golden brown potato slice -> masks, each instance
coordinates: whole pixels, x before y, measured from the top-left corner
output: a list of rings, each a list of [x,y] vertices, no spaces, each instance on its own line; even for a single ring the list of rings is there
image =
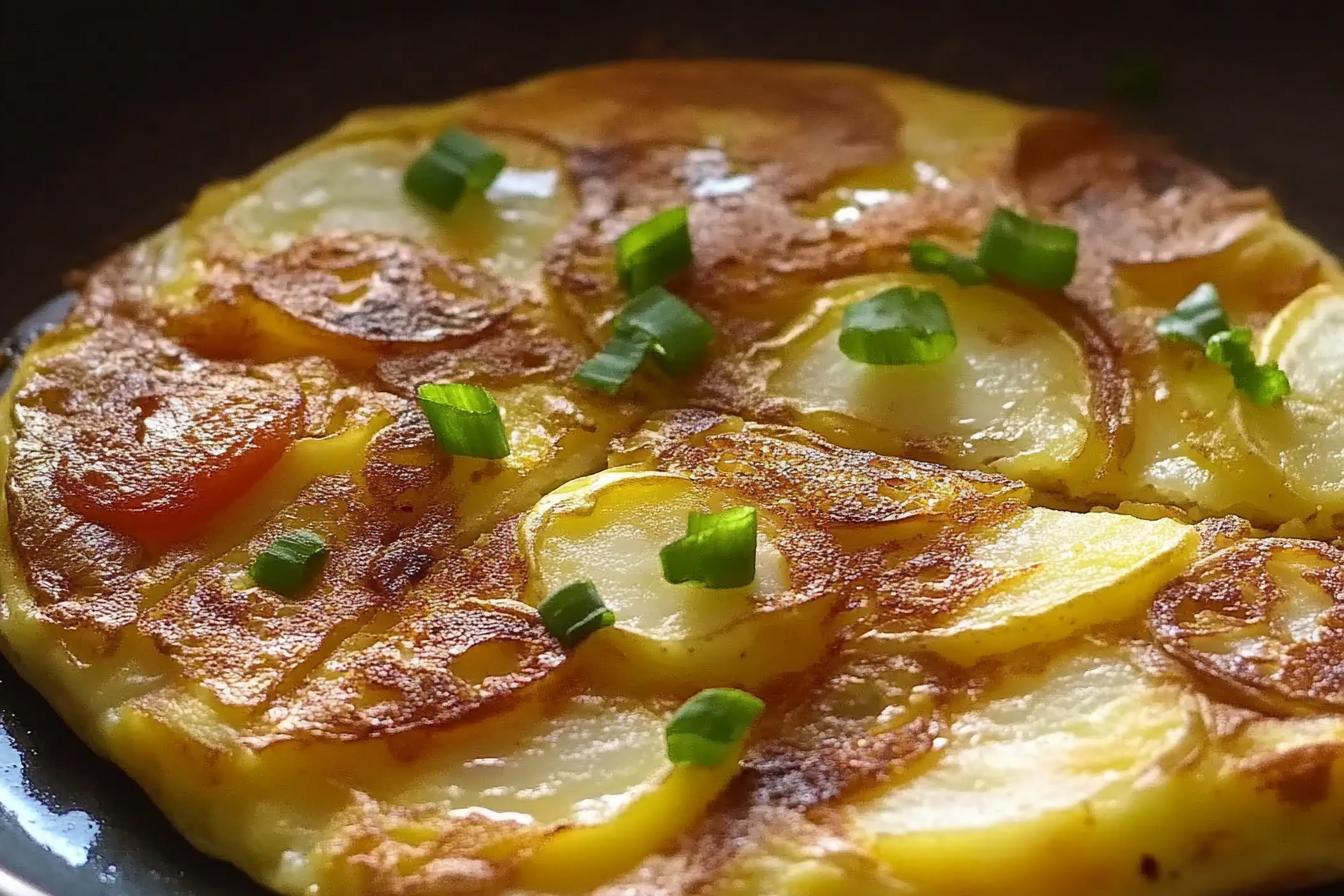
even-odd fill
[[[981,893],[1219,896],[1344,875],[1339,848],[1344,739],[1336,647],[1341,538],[1340,265],[1283,221],[1267,193],[1234,188],[1155,141],[1126,136],[1095,116],[1040,110],[867,69],[778,63],[653,61],[578,70],[440,105],[364,112],[247,178],[206,189],[185,216],[92,272],[70,317],[25,355],[4,402],[0,646],[87,739],[132,773],[192,841],[281,892],[319,896],[562,896],[970,896]],[[717,328],[706,355],[677,377],[645,365],[612,397],[574,380],[625,304],[612,245],[629,226],[675,205],[687,206],[693,261],[665,284]],[[999,274],[974,287],[911,268],[916,237],[969,254],[1000,205],[1079,231],[1078,272],[1065,290],[1028,289]],[[938,291],[957,331],[956,351],[935,365],[874,367],[838,350],[844,308],[898,284]],[[1250,328],[1258,360],[1280,363],[1294,392],[1257,407],[1196,346],[1160,342],[1155,322],[1202,283],[1217,287],[1232,324]],[[756,508],[755,578],[718,590],[666,581],[658,555],[698,511]],[[716,766],[673,766],[665,729],[677,706],[699,689],[734,684],[764,699],[764,713]],[[471,129],[505,154],[503,173],[444,214],[405,193],[403,172],[449,123]],[[495,397],[511,453],[494,461],[445,454],[415,398],[423,383],[477,384]],[[321,535],[328,553],[306,585],[285,597],[253,580],[250,563],[279,535],[301,528]],[[556,639],[538,607],[557,588],[591,580],[616,620],[575,646]]]

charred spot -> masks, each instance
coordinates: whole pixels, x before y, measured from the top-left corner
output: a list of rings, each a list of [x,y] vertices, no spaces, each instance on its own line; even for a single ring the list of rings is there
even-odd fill
[[[366,574],[366,583],[375,591],[389,597],[401,596],[414,584],[422,580],[434,565],[436,559],[430,552],[402,542],[397,542],[391,545],[374,560]]]
[[[1337,571],[1344,563],[1344,554],[1322,543],[1273,538],[1237,542],[1197,562],[1185,575],[1161,589],[1149,610],[1149,627],[1166,650],[1212,686],[1227,690],[1241,706],[1273,715],[1288,716],[1340,711],[1344,704],[1344,578]],[[1308,588],[1293,596],[1277,582],[1269,566],[1274,562],[1294,565]],[[1283,613],[1310,612],[1317,624],[1309,636],[1295,636]],[[1256,638],[1254,656],[1233,647],[1246,634]]]
[[[1145,853],[1140,859],[1138,869],[1140,874],[1146,881],[1153,882],[1158,881],[1161,875],[1161,866],[1158,859],[1154,855]]]

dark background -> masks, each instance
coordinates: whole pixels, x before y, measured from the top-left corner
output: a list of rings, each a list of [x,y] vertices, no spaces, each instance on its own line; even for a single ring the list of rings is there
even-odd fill
[[[198,0],[176,4],[9,2],[0,13],[0,62],[4,91],[0,161],[0,332],[61,288],[62,276],[175,217],[205,181],[239,175],[334,123],[346,111],[372,104],[440,100],[476,87],[501,84],[558,67],[639,55],[726,55],[841,60],[893,67],[1030,101],[1094,106],[1103,100],[1109,70],[1135,55],[1154,57],[1166,72],[1167,94],[1158,105],[1126,111],[1135,121],[1172,135],[1189,153],[1238,181],[1272,186],[1292,218],[1339,253],[1344,248],[1344,5],[1337,2],[1052,2],[953,0],[800,3],[590,2],[579,4],[232,3]],[[92,757],[0,661],[0,807],[26,794],[52,816],[82,810],[103,824],[88,863],[72,869],[26,837],[12,815],[0,808],[0,863],[61,895],[217,896],[257,892],[228,867],[194,856],[120,773]]]

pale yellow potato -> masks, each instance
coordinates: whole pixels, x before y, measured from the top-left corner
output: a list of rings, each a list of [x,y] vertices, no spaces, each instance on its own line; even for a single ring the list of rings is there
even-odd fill
[[[322,147],[275,164],[243,184],[226,186],[203,195],[187,219],[200,240],[221,240],[221,248],[255,252],[279,252],[300,239],[325,233],[366,231],[402,236],[463,256],[479,258],[499,274],[523,282],[535,282],[546,243],[573,210],[558,157],[537,144],[507,135],[489,135],[511,162],[485,194],[469,193],[463,203],[447,215],[428,208],[406,195],[401,184],[402,173],[447,123],[443,115],[422,116],[413,127],[402,123],[389,126],[384,134],[347,121],[343,131],[326,138]]]
[[[779,365],[769,381],[771,394],[785,401],[801,423],[843,443],[891,454],[916,454],[963,468],[988,470],[1048,487],[1095,478],[1106,452],[1091,422],[1092,391],[1085,357],[1073,337],[1030,302],[994,286],[960,288],[943,279],[918,274],[843,280],[820,293],[805,324],[761,348],[758,363]],[[958,341],[950,357],[929,365],[868,365],[848,359],[840,350],[838,340],[843,307],[899,285],[937,291],[947,306]]]
[[[1141,612],[1158,588],[1183,570],[1196,556],[1199,540],[1193,528],[1168,519],[1148,521],[1109,513],[1080,514],[1035,508],[976,533],[963,544],[969,564],[1004,576],[985,589],[968,597],[953,611],[937,618],[927,630],[887,632],[880,627],[863,636],[865,641],[893,650],[928,649],[959,663],[970,665],[988,656],[1006,654],[1030,645],[1059,641],[1104,623],[1128,620]]]
[[[367,111],[242,180],[206,189],[186,216],[94,271],[71,318],[28,352],[3,403],[0,647],[88,741],[132,774],[190,840],[280,892],[313,896],[976,896],[1228,896],[1343,875],[1344,728],[1337,672],[1344,555],[1318,542],[1258,539],[1242,520],[1188,521],[1230,512],[1293,535],[1340,539],[1340,266],[1255,191],[1235,191],[1171,153],[1122,138],[1089,117],[1036,109],[865,68],[659,60],[573,71],[438,106]],[[693,262],[666,284],[718,328],[705,360],[675,379],[646,368],[614,399],[573,381],[629,297],[617,282],[612,243],[629,226],[680,203],[689,206]],[[910,270],[909,240],[922,237],[969,254],[997,204],[1079,229],[1080,273],[1065,292],[1024,289],[1001,277],[974,289]],[[844,359],[836,341],[843,305],[898,283],[938,290],[957,326],[957,352],[930,367],[878,369]],[[1218,286],[1230,314],[1292,378],[1295,394],[1274,408],[1252,408],[1194,347],[1157,344],[1154,322],[1203,281]],[[663,582],[657,551],[684,533],[687,513],[747,505],[759,510],[756,582],[718,592]],[[499,145],[509,164],[497,182],[447,214],[431,212],[401,191],[403,168],[453,121]],[[726,762],[711,768],[670,767],[663,726],[695,689],[728,684],[758,692],[767,709]],[[513,453],[499,462],[444,455],[414,401],[427,382],[476,382],[497,397]],[[316,580],[290,598],[257,585],[249,563],[278,533],[299,525],[323,533],[331,551]],[[590,578],[618,618],[577,647],[561,646],[535,608],[559,586]],[[233,462],[259,444],[264,463]]]
[[[1262,360],[1272,360],[1269,344],[1283,345],[1284,324],[1309,296],[1341,289],[1338,263],[1283,221],[1270,219],[1253,228],[1225,248],[1202,257],[1120,267],[1112,294],[1132,346],[1128,360],[1134,385],[1133,444],[1100,488],[1101,493],[1184,507],[1195,517],[1239,513],[1270,530],[1290,520],[1319,537],[1329,534],[1333,525],[1321,495],[1330,493],[1329,440],[1330,413],[1308,412],[1300,396],[1315,394],[1313,383],[1318,376],[1311,362],[1288,374],[1296,395],[1265,409],[1240,396],[1228,371],[1207,361],[1197,347],[1184,343],[1157,345],[1150,335],[1156,319],[1202,283],[1214,284],[1233,324],[1254,329]],[[1307,483],[1280,458],[1275,444],[1310,453],[1320,443],[1323,466],[1310,472],[1321,477]],[[1298,427],[1314,425],[1319,432],[1312,437]]]
[[[693,820],[732,776],[733,762],[711,768],[673,768],[666,758],[662,733],[671,709],[665,700],[647,704],[616,697],[576,696],[527,701],[509,711],[431,738],[338,743],[282,743],[252,752],[232,744],[234,736],[204,705],[187,697],[161,694],[106,714],[99,724],[104,737],[176,816],[192,819],[193,838],[202,849],[236,855],[251,873],[281,890],[302,891],[315,886],[326,892],[356,896],[379,879],[360,858],[364,850],[397,854],[408,875],[417,866],[457,861],[469,867],[482,843],[531,843],[534,848],[516,858],[518,880],[543,882],[557,892],[581,892],[630,866]],[[358,824],[372,824],[387,841],[367,844],[348,833]],[[184,797],[196,789],[228,802],[228,812]],[[221,750],[209,771],[195,763],[202,750]]]
[[[1331,835],[1319,824],[1339,811],[1312,797],[1286,798],[1288,783],[1266,785],[1253,769],[1308,767],[1321,770],[1321,787],[1344,779],[1344,763],[1332,762],[1343,729],[1337,719],[1256,722],[1229,740],[1216,733],[1209,706],[1144,655],[1145,647],[1105,647],[1083,644],[1055,657],[1043,671],[1005,678],[952,722],[944,749],[923,772],[852,804],[847,816],[856,843],[867,843],[912,894],[1031,892],[1047,896],[1080,892],[1214,894],[1283,865],[1323,868],[1333,862]],[[1267,829],[1289,834],[1265,844]]]
[[[600,644],[624,657],[627,675],[658,681],[684,681],[698,686],[727,685],[749,688],[787,672],[801,671],[818,660],[828,644],[826,622],[835,601],[800,597],[791,593],[789,564],[774,542],[785,522],[759,509],[755,578],[749,586],[718,590],[664,580],[658,551],[685,535],[689,512],[717,512],[735,505],[732,495],[700,486],[685,477],[667,473],[614,470],[576,481],[538,503],[521,523],[533,572],[528,598],[535,603],[572,582],[592,581],[605,604],[616,614],[615,631],[601,633]],[[787,651],[777,649],[782,642],[791,645]]]
[[[1303,294],[1276,316],[1263,337],[1260,361],[1276,361],[1288,377],[1294,391],[1281,404],[1269,407],[1243,405],[1240,409],[1242,422],[1249,439],[1266,462],[1281,469],[1291,490],[1325,519],[1340,519],[1344,511],[1344,284],[1322,284]]]

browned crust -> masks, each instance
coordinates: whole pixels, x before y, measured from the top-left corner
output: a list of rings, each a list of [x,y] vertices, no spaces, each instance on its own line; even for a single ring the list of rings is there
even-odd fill
[[[1238,770],[1255,778],[1262,788],[1273,793],[1277,799],[1289,804],[1305,808],[1329,800],[1332,794],[1334,777],[1344,758],[1344,743],[1313,744],[1253,758],[1242,764]]]
[[[691,148],[706,146],[705,117],[711,118],[720,130],[715,136],[729,158],[756,171],[783,195],[808,195],[822,188],[837,171],[887,161],[899,152],[899,112],[886,102],[868,78],[832,68],[819,70],[766,62],[723,61],[681,62],[643,61],[623,64],[618,72],[608,68],[577,69],[520,88],[484,94],[473,101],[468,120],[484,127],[525,129],[574,150],[654,144]]]
[[[567,656],[542,624],[536,612],[519,601],[527,582],[527,564],[518,546],[516,519],[508,519],[447,564],[437,565],[414,595],[403,592],[387,605],[386,624],[374,625],[344,643],[295,687],[270,706],[249,742],[258,747],[289,739],[365,740],[420,729],[443,728],[471,716],[506,709],[513,698],[546,678]]]
[[[1148,618],[1153,633],[1161,645],[1195,672],[1236,693],[1251,708],[1278,715],[1306,715],[1344,710],[1344,553],[1322,543],[1273,538],[1237,543],[1197,562],[1188,573],[1165,587],[1155,599]],[[1268,570],[1272,558],[1295,556],[1308,564],[1304,578],[1318,587],[1333,605],[1321,615],[1314,639],[1296,640],[1272,621],[1272,608],[1287,597]],[[1244,650],[1217,650],[1218,640],[1240,636],[1258,637],[1261,649],[1251,655]]]
[[[967,543],[976,533],[1025,511],[1024,494],[1012,481],[995,475],[953,471],[925,463],[836,447],[798,429],[746,424],[731,418],[709,419],[697,412],[675,412],[665,418],[664,429],[681,437],[644,438],[623,447],[630,453],[647,452],[652,465],[737,496],[785,521],[779,549],[788,557],[794,589],[841,596],[843,610],[871,604],[874,624],[890,630],[925,630],[975,596],[1005,581],[1002,573],[984,569],[970,560]],[[803,537],[810,529],[825,533],[825,539]]]
[[[408,242],[364,234],[306,239],[279,253],[241,262],[238,268],[218,267],[206,282],[207,301],[244,304],[250,299],[268,303],[314,331],[377,346],[431,345],[477,337],[496,324],[524,300],[525,294],[478,268]]]
[[[1069,330],[1088,358],[1094,419],[1115,461],[1129,450],[1134,358],[1153,349],[1151,335],[1125,326],[1110,294],[1121,266],[1203,257],[1225,248],[1275,213],[1266,193],[1236,190],[1156,143],[1124,137],[1096,116],[1054,114],[1028,125],[989,178],[917,190],[846,225],[809,216],[805,206],[842,172],[899,158],[902,118],[867,78],[845,70],[721,63],[644,63],[567,73],[530,86],[482,95],[464,106],[471,127],[535,139],[562,154],[581,208],[548,248],[544,274],[556,297],[534,295],[478,266],[393,237],[352,233],[309,239],[274,255],[241,256],[212,245],[194,300],[177,309],[158,303],[144,250],[127,250],[90,276],[64,333],[93,335],[38,368],[19,391],[8,490],[11,536],[43,618],[62,627],[75,656],[109,652],[128,630],[147,639],[254,749],[387,739],[400,746],[574,683],[565,653],[521,600],[528,578],[512,519],[477,541],[458,519],[453,459],[442,457],[411,399],[419,382],[545,383],[579,430],[593,407],[637,416],[634,402],[586,394],[569,381],[608,319],[620,304],[610,245],[625,228],[672,204],[689,204],[696,262],[670,285],[714,322],[721,334],[710,362],[684,385],[701,410],[676,411],[617,445],[614,459],[679,473],[779,515],[798,601],[838,595],[836,609],[893,631],[922,631],[1011,575],[968,562],[967,539],[1027,508],[1027,488],[1003,478],[835,447],[808,433],[720,416],[725,410],[776,423],[790,418],[765,392],[768,369],[753,352],[797,315],[827,279],[903,268],[916,235],[967,246],[1000,204],[1071,224],[1083,235],[1080,275],[1064,294],[1023,293]],[[733,783],[673,855],[656,859],[630,879],[648,883],[648,868],[672,869],[660,888],[683,893],[704,886],[763,831],[827,832],[836,802],[900,776],[936,751],[949,694],[971,694],[979,683],[932,660],[840,653],[804,676],[772,684],[770,707]],[[1344,553],[1318,543],[1246,542],[1244,524],[1227,520],[1200,529],[1206,557],[1153,603],[1151,633],[1208,692],[1246,705],[1206,705],[1211,731],[1227,740],[1264,716],[1343,711]],[[321,585],[292,602],[229,578],[278,532],[274,521],[229,556],[210,557],[202,539],[158,538],[125,523],[126,509],[161,493],[168,505],[210,509],[195,497],[221,468],[230,493],[246,492],[270,464],[239,462],[244,447],[330,434],[374,410],[394,419],[369,444],[362,466],[312,483],[289,508],[328,527],[333,553]],[[393,809],[358,794],[324,850],[367,891],[405,896],[495,888],[547,831],[514,823],[446,818],[438,805]],[[1214,615],[1229,628],[1261,622],[1277,594],[1264,565],[1282,551],[1312,552],[1322,563],[1310,576],[1335,602],[1316,643],[1281,643],[1275,671],[1194,643]],[[1327,798],[1340,750],[1333,744],[1251,759],[1244,769],[1287,802],[1305,807]],[[202,438],[142,450],[144,421],[166,407]],[[911,697],[912,681],[928,699],[894,727],[877,716]],[[716,196],[702,186],[734,176],[751,179],[747,191]],[[107,501],[77,497],[91,476],[113,488]],[[883,706],[844,703],[849,687],[879,696]],[[945,444],[910,446],[945,460]],[[487,464],[472,483],[498,474]]]

